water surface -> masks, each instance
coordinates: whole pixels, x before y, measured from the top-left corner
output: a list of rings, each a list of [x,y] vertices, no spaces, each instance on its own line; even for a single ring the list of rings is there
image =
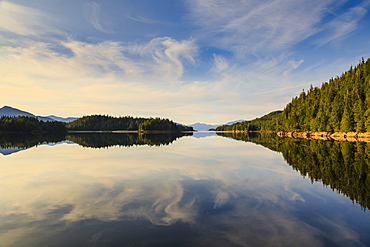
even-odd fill
[[[367,144],[343,144],[323,142],[300,142],[272,137],[207,133],[203,132],[185,136],[124,134],[76,135],[53,137],[36,136],[28,137],[1,137],[0,174],[0,246],[370,246],[367,162]]]

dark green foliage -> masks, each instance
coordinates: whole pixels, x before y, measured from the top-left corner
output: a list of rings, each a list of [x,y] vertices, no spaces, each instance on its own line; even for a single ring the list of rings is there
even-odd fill
[[[299,97],[294,98],[285,108],[278,120],[278,124],[275,130],[288,131],[310,131],[345,132],[354,131],[361,132],[370,131],[370,58],[366,62],[362,60],[359,65],[342,74],[340,77],[333,78],[322,84],[321,88],[315,87],[311,87],[307,93],[302,92]]]
[[[87,134],[82,133],[78,134],[70,134],[66,136],[66,139],[85,147],[98,148],[105,148],[115,146],[122,146],[127,147],[139,145],[158,146],[164,145],[168,145],[177,139],[184,136],[188,135],[192,135],[192,133],[179,133],[155,134],[133,133],[111,133]]]
[[[272,130],[276,129],[277,119],[280,115],[282,111],[275,111],[260,117],[262,118],[257,118],[252,120],[235,123],[231,125],[226,125],[216,127],[216,131],[263,131]]]
[[[311,86],[307,93],[303,91],[298,97],[293,98],[291,102],[287,104],[283,112],[277,111],[256,119],[230,125],[220,126],[215,130],[222,131],[264,131],[268,130],[273,131],[314,131],[337,132],[348,132],[352,131],[363,132],[370,131],[370,58],[365,63],[364,58],[359,65],[342,74],[340,77],[333,78],[322,84],[321,88]]]
[[[144,118],[136,118],[128,116],[124,117],[118,117],[118,118],[110,116],[100,115],[93,115],[89,116],[84,116],[76,120],[66,124],[68,130],[89,130],[93,131],[108,130],[138,130],[140,124],[147,120]]]
[[[370,209],[370,143],[340,142],[332,141],[309,140],[289,138],[279,138],[276,134],[262,133],[234,133],[217,133],[219,135],[248,142],[253,142],[257,144],[262,145],[274,151],[281,152],[286,162],[296,170],[300,172],[302,176],[310,178],[312,182],[319,181],[337,191],[345,195],[365,208]]]
[[[182,131],[192,131],[194,128],[190,127],[177,124],[168,119],[154,118],[136,118],[128,116],[124,117],[116,117],[100,115],[94,115],[90,116],[85,116],[72,122],[68,123],[66,125],[69,130],[102,131],[129,130],[138,130],[142,131],[157,130]]]
[[[172,130],[181,131],[193,131],[193,128],[191,127],[181,125],[177,124],[172,121],[168,119],[155,118],[152,118],[148,119],[139,125],[139,130],[142,131],[160,130],[167,131],[174,131]]]
[[[106,148],[114,146],[120,146],[129,147],[139,145],[157,146],[168,145],[179,138],[185,136],[192,135],[192,132],[184,133],[176,132],[178,133],[163,133],[159,134],[141,133],[95,133],[93,134],[89,133],[67,134],[68,133],[48,134],[0,134],[0,148],[29,148],[44,143],[56,143],[68,140],[78,144],[84,147],[99,148]]]
[[[0,119],[0,132],[50,132],[48,133],[57,132],[66,132],[65,123],[56,121],[46,122],[41,121],[36,118],[27,116],[22,116],[14,117],[2,116]]]
[[[57,143],[65,140],[67,134],[63,133],[47,134],[33,134],[27,133],[29,134],[1,134],[0,137],[0,148],[28,148],[39,145],[41,143]]]

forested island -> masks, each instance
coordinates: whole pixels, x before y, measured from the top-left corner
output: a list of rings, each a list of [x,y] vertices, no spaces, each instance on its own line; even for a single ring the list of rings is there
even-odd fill
[[[62,133],[67,131],[65,123],[57,121],[42,121],[34,117],[26,116],[19,116],[15,117],[1,116],[0,121],[0,133],[16,133],[23,132],[27,133],[30,132],[34,132],[39,133],[37,132],[58,133]]]
[[[340,77],[332,78],[327,82],[323,83],[320,87],[312,87],[306,92],[303,91],[299,96],[293,98],[291,102],[287,104],[283,111],[274,111],[260,118],[230,125],[219,126],[216,130],[219,131],[275,131],[292,132],[296,131],[301,132],[307,131],[322,132],[370,132],[370,58],[366,62],[363,58],[358,65],[350,68],[347,72],[343,73]]]
[[[155,131],[169,131],[173,132],[188,131],[193,131],[192,127],[182,125],[175,123],[169,119],[155,118],[136,118],[128,116],[124,117],[115,117],[104,115],[92,115],[90,116],[85,116],[74,121],[67,123],[56,121],[45,121],[45,122],[34,117],[24,116],[11,117],[3,116],[0,119],[0,133],[21,133],[19,132],[28,133],[32,132],[39,133],[37,132],[54,133],[61,133],[69,131],[138,131],[142,132]]]
[[[124,117],[116,117],[101,115],[92,115],[90,116],[85,116],[76,120],[66,124],[66,128],[69,130],[88,131],[102,131],[100,130],[109,131],[127,130],[140,131],[193,131],[192,127],[181,125],[173,122],[172,120],[159,118],[136,118],[128,116]]]

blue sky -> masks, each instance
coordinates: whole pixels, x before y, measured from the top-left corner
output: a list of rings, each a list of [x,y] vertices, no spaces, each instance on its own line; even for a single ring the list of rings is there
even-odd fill
[[[267,0],[261,1],[243,0],[189,0],[179,1],[149,0],[92,0],[0,0],[0,97],[2,105],[8,105],[40,115],[79,116],[93,114],[106,114],[118,116],[166,117],[185,124],[200,122],[219,124],[240,119],[252,119],[282,108],[294,97],[312,85],[317,86],[349,69],[350,65],[356,65],[362,57],[370,58],[370,1],[322,0]]]

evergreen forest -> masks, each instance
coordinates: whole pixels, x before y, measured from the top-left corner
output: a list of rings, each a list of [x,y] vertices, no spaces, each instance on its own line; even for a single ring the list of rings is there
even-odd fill
[[[168,119],[156,118],[137,118],[126,116],[128,117],[116,117],[100,115],[94,115],[90,116],[85,116],[69,123],[67,123],[56,121],[47,121],[45,122],[34,117],[24,116],[12,117],[2,116],[0,119],[0,132],[18,133],[41,132],[54,133],[67,132],[68,130],[87,131],[110,131],[121,130],[144,131],[193,131],[192,127],[177,124]]]
[[[14,117],[2,116],[0,119],[0,132],[43,132],[54,133],[66,132],[66,127],[63,122],[55,121],[46,122],[39,120],[35,117],[23,116]]]
[[[276,129],[276,124],[277,118],[281,115],[282,111],[274,111],[270,113],[263,116],[262,117],[247,121],[240,122],[229,125],[224,125],[216,127],[216,131],[272,131]]]
[[[193,128],[175,123],[169,119],[155,118],[136,118],[128,116],[124,117],[116,117],[101,115],[92,115],[90,116],[85,116],[76,120],[66,124],[68,130],[102,131],[100,130],[109,131],[122,130],[155,131],[193,131]]]
[[[315,87],[311,86],[309,90],[292,99],[286,106],[282,112],[276,111],[256,119],[227,126],[220,126],[216,130],[220,131],[224,130],[239,131],[263,131],[267,130],[276,131],[307,131],[340,132],[370,132],[370,58],[366,62],[363,58],[358,65],[351,68],[340,76],[330,79],[328,82],[322,83],[321,87]]]

